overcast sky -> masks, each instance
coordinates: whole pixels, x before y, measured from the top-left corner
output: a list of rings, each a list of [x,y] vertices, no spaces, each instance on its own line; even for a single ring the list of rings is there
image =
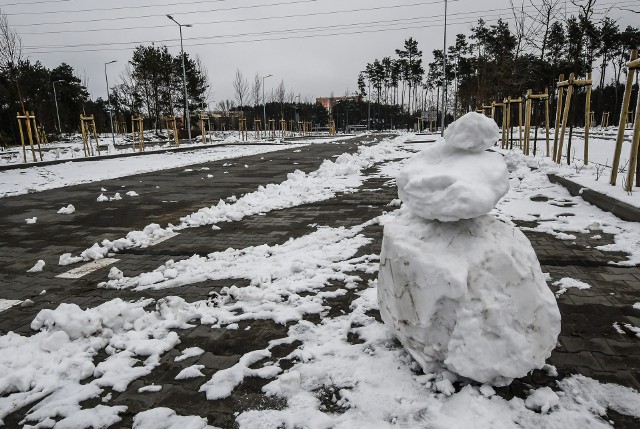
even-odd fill
[[[21,35],[27,56],[52,68],[64,61],[74,67],[81,78],[86,79],[92,98],[105,97],[104,63],[115,59],[117,63],[107,66],[111,83],[116,83],[136,44],[166,44],[173,54],[179,53],[179,28],[164,15],[171,14],[181,23],[194,25],[183,29],[185,50],[192,55],[199,55],[208,69],[213,89],[212,102],[234,98],[232,84],[236,69],[252,80],[255,74],[275,76],[266,80],[267,92],[283,80],[288,92],[300,93],[303,99],[355,91],[357,73],[376,57],[393,56],[396,48],[401,48],[406,38],[415,37],[424,53],[425,66],[431,59],[432,49],[442,49],[444,1],[435,0],[188,0],[169,2],[165,0],[0,0],[0,7],[13,27]],[[469,30],[479,17],[492,24],[500,17],[512,21],[509,0],[448,0],[448,42],[452,41],[456,33],[469,34]],[[598,0],[597,9],[620,21],[619,26],[638,25],[637,16],[619,8],[638,6],[638,0]],[[568,15],[576,9],[569,0],[566,5]],[[526,0],[525,8],[533,14],[530,2]]]

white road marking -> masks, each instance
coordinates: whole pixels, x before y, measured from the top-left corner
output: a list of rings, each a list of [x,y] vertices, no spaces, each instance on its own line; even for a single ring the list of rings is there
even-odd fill
[[[79,267],[74,268],[69,271],[56,276],[58,278],[73,279],[77,279],[82,277],[101,268],[105,267],[119,261],[119,259],[109,258],[105,258],[98,260],[89,262]]]
[[[151,239],[149,243],[149,246],[154,246],[158,244],[176,236],[180,234],[176,232],[170,232],[165,235]]]
[[[22,303],[24,301],[20,300],[16,300],[0,299],[0,312],[4,311],[14,306]]]

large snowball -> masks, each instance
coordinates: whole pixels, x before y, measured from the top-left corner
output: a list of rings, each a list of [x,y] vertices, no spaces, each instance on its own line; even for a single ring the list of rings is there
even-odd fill
[[[445,130],[444,135],[445,139],[448,144],[461,149],[474,152],[481,152],[493,146],[500,139],[500,130],[496,123],[491,119],[482,114],[475,112],[469,112],[454,122]]]
[[[403,207],[394,220],[385,225],[378,286],[378,298],[383,321],[394,330],[398,338],[426,372],[442,366],[455,373],[482,383],[504,385],[536,368],[541,368],[555,346],[560,329],[560,314],[554,296],[546,284],[533,248],[522,232],[489,216],[452,223],[425,220],[415,216]]]
[[[489,152],[477,153],[460,150],[442,141],[426,149],[408,161],[397,177],[398,193],[401,200],[410,207],[415,214],[423,218],[445,221],[456,221],[462,219],[468,219],[489,213],[495,206],[498,201],[509,190],[509,179],[507,167],[501,155]]]

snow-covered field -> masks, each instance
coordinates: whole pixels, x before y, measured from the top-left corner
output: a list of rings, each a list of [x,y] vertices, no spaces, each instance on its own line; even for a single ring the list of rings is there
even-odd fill
[[[567,139],[565,135],[565,145],[563,151],[562,165],[555,164],[551,159],[544,156],[545,146],[544,135],[539,133],[538,147],[535,154],[526,159],[527,164],[532,168],[538,168],[546,173],[550,173],[565,177],[585,187],[615,198],[615,199],[640,208],[640,198],[635,194],[635,190],[630,193],[624,189],[628,169],[631,145],[630,140],[633,129],[625,129],[625,140],[622,147],[616,186],[609,185],[616,141],[617,128],[612,127],[604,129],[597,128],[591,129],[589,141],[589,164],[584,166],[584,129],[577,129],[573,136],[570,163],[567,163]],[[518,148],[512,151],[498,150],[505,155],[510,153],[522,155]],[[550,145],[553,146],[553,131],[550,137]],[[513,135],[517,137],[517,129]]]
[[[612,426],[600,417],[609,409],[640,419],[640,392],[577,375],[559,380],[555,389],[543,388],[508,401],[496,395],[491,386],[467,383],[447,371],[423,374],[407,353],[398,346],[391,331],[368,313],[378,309],[375,280],[358,293],[347,314],[313,323],[304,319],[305,315],[325,313],[326,300],[346,293],[362,280],[361,276],[378,272],[378,255],[354,256],[370,239],[363,233],[369,225],[388,222],[393,212],[350,228],[318,226],[314,232],[278,245],[233,249],[166,263],[150,271],[129,278],[114,266],[100,287],[139,290],[186,286],[209,279],[247,279],[249,287],[228,287],[208,299],[189,303],[177,296],[131,302],[115,299],[90,309],[64,303],[55,309],[41,311],[32,323],[34,334],[27,336],[10,333],[0,337],[0,418],[37,401],[26,418],[25,427],[60,428],[103,427],[117,423],[126,406],[110,406],[108,388],[120,393],[132,382],[155,370],[162,355],[175,347],[186,355],[200,352],[180,348],[179,330],[201,324],[218,328],[237,329],[239,321],[263,318],[290,325],[286,336],[261,349],[246,353],[237,364],[202,381],[200,390],[210,400],[228,397],[247,376],[272,380],[263,389],[266,394],[287,399],[285,408],[277,410],[254,410],[236,415],[240,428],[470,428],[607,428]],[[143,247],[151,239],[183,228],[237,221],[247,216],[324,200],[344,192],[354,192],[367,178],[363,171],[377,163],[381,177],[393,177],[417,144],[405,144],[407,134],[326,161],[312,173],[292,171],[284,182],[259,188],[231,202],[204,208],[169,225],[150,225],[143,231],[134,231],[120,240],[97,243],[76,260],[101,259],[126,247]],[[516,153],[508,155],[511,189],[492,213],[504,221],[531,220],[540,222],[534,229],[571,240],[571,231],[614,234],[616,244],[603,249],[630,252],[629,263],[640,263],[640,229],[573,197],[559,185],[551,184],[542,169],[530,170],[530,160]],[[276,149],[266,146],[262,147],[205,150],[192,153],[146,156],[144,166],[136,159],[100,161],[99,173],[92,163],[56,166],[0,177],[3,196],[179,166]],[[206,420],[196,416],[177,416],[171,409],[155,408],[136,415],[133,428],[206,428]],[[252,364],[270,356],[275,346],[297,342],[301,344],[287,358],[296,362],[285,371],[275,361],[256,368]],[[323,410],[315,392],[328,385],[337,388],[333,400],[340,413]],[[532,201],[532,196],[546,196],[549,200],[576,203],[570,208]],[[102,404],[82,409],[80,403],[91,398],[102,398]],[[196,366],[185,369],[184,376],[198,377],[201,369]],[[331,281],[344,283],[344,288],[330,291],[323,290]],[[349,333],[356,333],[364,342],[355,345],[346,340]],[[106,359],[97,358],[104,351]],[[463,387],[453,387],[458,380]]]

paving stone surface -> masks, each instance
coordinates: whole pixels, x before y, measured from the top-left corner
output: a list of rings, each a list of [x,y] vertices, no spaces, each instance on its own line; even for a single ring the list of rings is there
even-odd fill
[[[117,297],[130,300],[178,295],[189,301],[202,300],[226,286],[244,286],[247,280],[227,279],[156,291],[109,290],[96,288],[97,283],[105,280],[109,266],[74,281],[54,277],[72,267],[58,267],[57,257],[64,252],[77,253],[103,238],[115,239],[155,221],[163,225],[220,199],[253,191],[260,185],[282,182],[293,169],[314,171],[322,161],[344,152],[356,151],[358,145],[371,143],[369,137],[339,143],[330,143],[146,174],[3,199],[0,211],[0,227],[6,232],[0,239],[0,299],[33,299],[34,306],[12,308],[0,313],[0,333],[11,331],[30,335],[30,323],[41,308],[54,308],[62,302],[73,302],[83,307],[92,307]],[[640,311],[632,308],[633,303],[640,302],[640,268],[615,266],[610,263],[625,260],[625,255],[598,251],[593,247],[613,241],[605,233],[597,242],[589,236],[577,234],[574,241],[559,240],[549,235],[525,231],[538,255],[544,271],[549,273],[553,282],[567,276],[591,284],[591,289],[570,289],[558,297],[562,318],[562,330],[557,347],[549,360],[562,376],[578,373],[606,382],[613,382],[640,390],[640,341],[624,324],[640,325]],[[277,409],[286,406],[284,400],[264,395],[260,389],[271,380],[248,377],[226,399],[209,401],[198,391],[203,382],[219,370],[231,367],[247,352],[264,348],[272,340],[285,337],[288,327],[269,320],[247,320],[240,323],[237,330],[217,329],[202,325],[179,331],[180,346],[162,356],[161,365],[150,374],[129,385],[125,392],[113,392],[108,405],[127,405],[128,409],[116,427],[130,427],[135,413],[154,407],[168,407],[183,415],[199,415],[207,418],[210,424],[225,428],[235,428],[235,416],[242,411],[254,409]],[[220,224],[221,230],[202,227],[182,230],[179,235],[148,249],[133,249],[117,254],[117,266],[129,276],[152,270],[169,259],[182,260],[195,254],[204,255],[231,247],[237,249],[264,244],[282,244],[292,237],[301,237],[315,230],[317,225],[348,226],[358,225],[394,208],[387,204],[398,196],[392,180],[374,177],[366,181],[358,192],[337,196],[327,201],[270,212],[263,216],[250,216],[240,221]],[[362,280],[355,289],[324,303],[330,307],[322,315],[306,316],[307,321],[319,322],[321,317],[335,317],[348,311],[356,291],[364,289],[378,275],[358,273]],[[530,376],[515,381],[511,386],[497,390],[505,399],[541,386],[555,387],[556,378],[535,370]],[[359,255],[379,254],[383,228],[373,224],[362,231],[372,242],[360,249]],[[135,190],[140,196],[102,205],[95,200],[104,186],[109,192]],[[277,362],[285,370],[294,364],[284,358],[300,344],[293,343],[275,348],[269,362]],[[179,371],[193,364],[205,364],[205,378],[174,380]],[[611,411],[606,416],[621,428],[638,428],[639,422]],[[181,349],[200,346],[206,353],[177,363],[173,361]],[[327,410],[339,412],[330,400],[335,392],[328,390],[316,393]],[[5,421],[6,427],[17,427],[29,408],[11,414]],[[56,215],[57,209],[72,202],[79,211],[70,216]],[[44,272],[32,274],[25,273],[40,258],[48,263]],[[138,389],[149,384],[160,384],[164,387],[157,393],[138,393]],[[38,216],[37,225],[25,225],[24,218]],[[322,291],[341,289],[345,286],[337,282]],[[350,333],[348,339],[355,343],[361,341],[356,334]],[[82,404],[93,407],[100,402],[99,398]],[[257,368],[266,362],[262,361],[251,366]],[[615,323],[625,333],[617,333]]]

